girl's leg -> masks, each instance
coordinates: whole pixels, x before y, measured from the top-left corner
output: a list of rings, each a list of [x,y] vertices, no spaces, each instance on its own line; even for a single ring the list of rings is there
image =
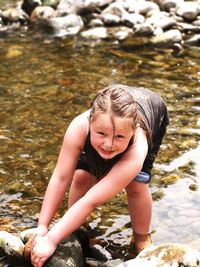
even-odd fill
[[[83,196],[84,196],[87,191],[96,183],[96,181],[95,177],[91,175],[91,174],[84,170],[79,169],[77,170],[76,170],[73,178],[69,192],[68,207],[69,208],[78,200]]]
[[[126,187],[126,191],[128,200],[128,205],[131,221],[132,226],[134,235],[134,243],[139,252],[139,250],[141,250],[147,246],[151,244],[151,240],[149,236],[151,220],[152,210],[152,199],[148,184],[141,183],[133,181]]]

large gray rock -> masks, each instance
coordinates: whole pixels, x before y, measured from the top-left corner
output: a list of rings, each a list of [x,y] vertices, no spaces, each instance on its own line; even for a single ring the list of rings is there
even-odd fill
[[[84,267],[84,259],[82,245],[82,238],[86,239],[85,240],[85,244],[87,245],[87,238],[83,234],[83,238],[78,231],[76,231],[61,242],[55,252],[44,265],[44,267],[67,267],[65,266],[72,267]],[[30,254],[24,253],[26,247],[25,242],[30,239],[31,235],[35,232],[35,229],[29,229],[29,230],[22,232],[19,237],[18,235],[9,233],[5,231],[0,231],[0,256],[5,256],[7,259],[7,261],[15,266],[25,267],[30,261]]]
[[[180,31],[175,29],[176,30],[170,30],[160,34],[151,38],[150,42],[155,45],[170,45],[176,43],[181,43],[182,40],[182,36]]]
[[[44,267],[70,267],[78,267],[76,266],[82,267],[84,266],[82,249],[81,245],[75,234],[72,234],[61,243],[59,245],[56,251],[53,255],[44,265]]]
[[[174,243],[165,243],[167,244],[156,245],[152,245],[143,250],[135,259],[127,261],[116,266],[119,267],[157,267],[155,266],[178,267],[180,266],[185,267],[195,267],[200,266],[200,251],[194,249],[188,246],[182,244]]]
[[[51,34],[54,36],[60,37],[65,36],[70,36],[75,35],[82,29],[84,25],[83,21],[81,17],[75,14],[71,14],[63,17],[55,17],[50,19],[46,19],[38,21],[37,26],[40,30],[42,30],[47,33]]]

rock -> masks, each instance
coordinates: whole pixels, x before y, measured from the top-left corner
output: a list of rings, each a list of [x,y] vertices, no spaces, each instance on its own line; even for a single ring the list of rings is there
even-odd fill
[[[60,1],[58,0],[42,0],[42,5],[45,6],[50,6],[56,9]]]
[[[77,1],[71,0],[61,0],[57,7],[57,14],[58,18],[60,16],[65,16],[69,14],[75,14],[79,13],[79,12],[84,6],[83,0],[75,0]]]
[[[104,25],[104,24],[101,19],[97,19],[99,18],[95,19],[92,19],[89,24],[89,26],[93,28],[96,27],[100,27]]]
[[[82,249],[81,245],[75,234],[71,234],[70,236],[65,239],[62,243],[60,243],[57,249],[53,255],[44,265],[44,267],[70,267],[78,267],[76,266],[82,267],[84,266]]]
[[[52,35],[54,37],[60,37],[79,34],[84,26],[88,29],[81,34],[84,38],[99,39],[103,39],[107,38],[107,34],[106,29],[102,30],[103,26],[128,26],[132,31],[132,36],[154,36],[149,40],[152,45],[156,45],[174,46],[173,55],[178,55],[182,49],[179,44],[183,45],[187,38],[186,33],[191,40],[192,45],[198,46],[198,37],[193,39],[193,34],[200,32],[200,21],[198,17],[200,13],[199,1],[173,0],[158,0],[150,1],[144,0],[140,1],[136,0],[60,0],[23,0],[21,7],[26,13],[30,15],[30,20],[38,25],[37,30],[41,30]],[[5,26],[6,20],[0,11],[0,33],[8,30]],[[125,39],[128,35],[124,32],[117,35],[113,35],[116,41]],[[190,41],[186,45],[190,45]],[[28,21],[29,18],[24,19]],[[52,9],[46,9],[47,7]]]
[[[131,13],[138,13],[144,15],[145,15],[149,12],[153,10],[159,11],[160,10],[159,6],[155,3],[150,1],[136,1],[136,3],[130,6],[128,10]]]
[[[180,43],[182,40],[182,36],[180,31],[178,30],[170,30],[168,31],[167,31],[161,34],[151,38],[150,42],[155,45],[170,45],[174,43]]]
[[[21,9],[11,8],[8,9],[4,11],[2,11],[2,13],[0,15],[4,23],[7,24],[19,22],[22,24],[26,22],[28,18],[27,14]]]
[[[127,13],[129,14],[124,14],[122,18],[122,22],[127,26],[132,27],[136,27],[134,26],[139,24],[140,25],[145,22],[145,19],[143,15],[136,13],[129,13],[131,14]]]
[[[102,20],[105,25],[118,25],[121,21],[121,20],[118,16],[111,14],[102,14],[101,17]]]
[[[35,235],[37,231],[37,228],[30,228],[32,229],[28,229],[21,232],[20,235],[21,240],[25,243],[28,242],[28,241],[34,233]]]
[[[23,10],[30,16],[32,12],[35,8],[36,7],[42,5],[41,1],[39,0],[24,0],[21,7],[22,9]]]
[[[77,15],[73,14],[68,15],[63,17],[57,17],[50,19],[45,20],[41,20],[38,24],[38,27],[44,31],[45,32],[53,35],[54,36],[62,37],[63,36],[75,35],[76,34],[83,28],[84,24],[81,17]]]
[[[23,256],[24,244],[20,238],[20,237],[14,235],[5,231],[0,231],[0,247],[3,252],[9,257],[17,257],[21,258]]]
[[[195,35],[190,38],[186,40],[185,39],[185,43],[186,45],[195,46],[199,46],[200,44],[200,34],[197,34]]]
[[[158,266],[175,267],[184,266],[195,267],[200,266],[200,251],[194,249],[188,246],[182,244],[174,243],[165,243],[167,244],[153,245],[152,245],[143,250],[135,259],[127,261],[127,262],[117,265],[117,267],[153,267]]]
[[[35,8],[32,12],[30,16],[30,21],[34,23],[38,23],[42,20],[47,20],[52,18],[55,17],[56,13],[54,9],[52,7],[48,6],[39,6]]]
[[[139,35],[145,36],[149,36],[154,35],[152,34],[156,31],[155,30],[154,26],[150,24],[147,22],[146,22],[142,24],[136,24],[133,29],[134,29],[134,34]],[[163,31],[162,32],[163,34]]]
[[[175,8],[182,5],[184,2],[184,0],[162,0],[161,2],[160,0],[160,5],[163,10],[169,11],[173,8]]]
[[[90,29],[86,31],[81,32],[81,36],[85,38],[89,38],[95,40],[99,39],[103,39],[107,38],[107,29],[104,27],[95,27],[97,28]]]
[[[165,185],[166,186],[171,184],[175,184],[180,178],[177,174],[172,174],[174,173],[170,174],[166,176],[161,179],[161,183]]]
[[[119,41],[121,41],[125,39],[129,36],[130,32],[131,33],[133,32],[128,28],[125,27],[121,29],[114,33],[115,38]]]
[[[66,267],[64,266],[73,267],[78,267],[76,266],[83,267],[84,265],[84,258],[83,253],[82,244],[89,247],[89,242],[87,238],[85,232],[83,235],[83,230],[78,230],[73,233],[62,241],[57,248],[54,254],[45,262],[44,267]],[[22,239],[26,242],[35,232],[37,228],[32,228],[34,229],[29,229],[23,232],[19,236],[9,233],[5,231],[0,231],[0,255],[7,257],[8,261],[15,264],[14,266],[22,266],[21,263],[23,263],[23,266],[27,265],[30,261],[30,244],[29,240],[25,245]]]
[[[93,267],[115,267],[119,265],[121,263],[123,262],[119,259],[112,260],[105,262],[101,261],[97,261],[97,260],[91,258],[87,258],[86,260],[86,264],[87,262],[88,266]]]
[[[152,13],[147,17],[145,22],[150,24],[154,26],[155,28],[159,27],[163,29],[165,29],[175,25],[176,23],[175,19],[173,17],[169,17],[169,14],[167,12],[163,12],[163,11],[161,12],[154,12]]]
[[[108,5],[112,3],[114,1],[112,0],[85,0],[84,3],[84,7],[89,9],[93,9]]]
[[[101,15],[110,14],[117,16],[120,18],[129,13],[123,8],[123,6],[117,3],[113,3],[111,4],[106,8],[102,11]]]
[[[196,19],[196,18],[200,13],[200,8],[198,3],[196,2],[189,1],[187,2],[183,2],[181,5],[177,6],[176,11],[177,15],[181,16],[187,20],[191,21],[195,19]]]

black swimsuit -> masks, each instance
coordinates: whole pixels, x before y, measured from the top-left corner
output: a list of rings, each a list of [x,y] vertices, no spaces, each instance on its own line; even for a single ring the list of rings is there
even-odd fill
[[[136,88],[128,86],[122,85],[116,85],[115,88],[117,87],[126,89],[133,94],[135,100],[137,104],[138,113],[143,116],[147,122],[150,129],[152,133],[152,144],[149,148],[148,153],[145,160],[141,171],[147,173],[151,177],[151,171],[152,167],[160,146],[162,142],[163,137],[166,131],[166,127],[169,123],[169,119],[167,109],[165,104],[163,100],[157,93],[145,88]],[[106,160],[102,158],[92,146],[90,140],[90,133],[88,133],[83,151],[81,152],[80,157],[78,161],[76,169],[82,169],[92,174],[98,179],[102,178],[111,170],[115,163],[119,161],[119,160],[129,147],[132,143],[132,139],[130,142],[126,150],[120,154],[110,159]]]

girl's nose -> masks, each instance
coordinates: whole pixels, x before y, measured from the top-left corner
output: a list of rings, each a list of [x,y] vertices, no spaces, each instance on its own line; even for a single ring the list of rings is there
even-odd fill
[[[113,142],[112,138],[106,138],[104,141],[104,145],[103,143],[104,147],[104,148],[108,149],[112,149],[111,148],[113,144]]]

